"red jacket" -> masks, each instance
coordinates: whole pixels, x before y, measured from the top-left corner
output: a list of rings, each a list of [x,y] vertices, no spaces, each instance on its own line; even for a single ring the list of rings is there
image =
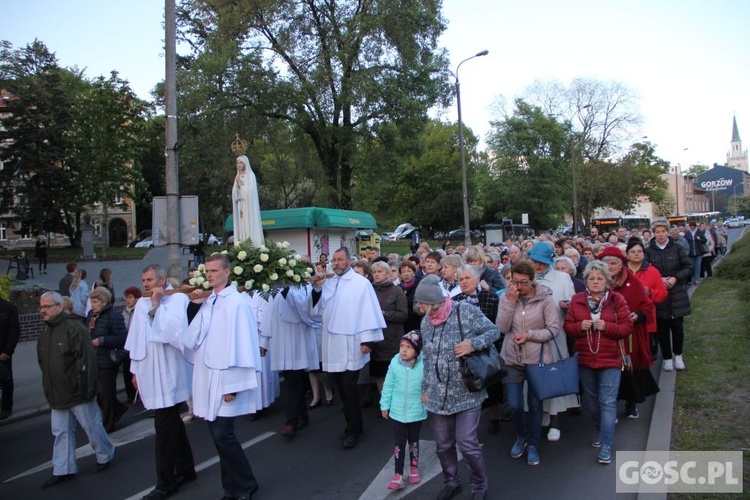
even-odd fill
[[[576,339],[575,350],[579,356],[579,365],[594,369],[613,368],[622,368],[622,356],[618,344],[618,340],[625,337],[634,330],[630,318],[630,312],[623,296],[610,290],[606,303],[602,307],[600,319],[605,321],[605,332],[593,331],[588,335],[585,331],[581,331],[581,321],[592,319],[585,292],[578,293],[572,297],[565,321],[564,328],[566,334]],[[597,351],[595,355],[593,351]]]
[[[633,326],[633,336],[624,338],[624,351],[630,355],[635,369],[648,369],[653,363],[650,348],[649,331],[647,327],[656,324],[656,309],[654,303],[647,295],[641,281],[627,268],[623,267],[621,272],[627,273],[625,281],[621,287],[612,289],[623,296],[631,313],[635,312],[638,317]]]
[[[654,304],[664,302],[667,298],[669,293],[662,279],[662,275],[656,267],[644,261],[642,266],[635,274],[638,279],[649,289],[650,294],[647,292]],[[653,323],[649,320],[646,330],[650,333],[656,332],[656,321],[654,317]]]

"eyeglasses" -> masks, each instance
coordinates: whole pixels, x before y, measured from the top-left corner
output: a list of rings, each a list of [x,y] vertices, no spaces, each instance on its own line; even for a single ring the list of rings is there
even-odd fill
[[[60,306],[60,304],[52,304],[50,305],[40,305],[39,309],[43,311],[55,307]]]
[[[528,280],[522,280],[510,279],[511,283],[513,284],[525,286],[529,285],[532,282]]]

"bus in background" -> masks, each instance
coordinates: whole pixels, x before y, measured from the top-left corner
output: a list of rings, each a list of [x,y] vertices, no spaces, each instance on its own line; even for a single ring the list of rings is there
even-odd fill
[[[717,211],[711,212],[693,213],[668,217],[667,220],[672,226],[687,226],[689,223],[694,221],[698,224],[709,224],[713,220],[718,220],[721,216],[721,212]]]
[[[596,218],[592,219],[592,227],[598,228],[600,234],[615,231],[620,227],[625,227],[628,231],[639,230],[650,228],[651,223],[651,219],[648,217],[637,215],[622,215],[624,216],[619,216]]]

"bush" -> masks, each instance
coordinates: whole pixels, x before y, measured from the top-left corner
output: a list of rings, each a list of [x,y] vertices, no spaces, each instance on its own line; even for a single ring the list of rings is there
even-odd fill
[[[12,282],[9,276],[5,275],[0,275],[0,298],[7,300],[9,300],[12,286]]]
[[[10,300],[17,306],[20,314],[26,314],[36,312],[39,310],[39,300],[42,294],[48,290],[37,285],[26,288],[19,288],[11,290],[11,296]]]
[[[720,262],[715,270],[716,276],[721,278],[746,282],[750,282],[750,232],[747,232],[742,238],[733,244],[731,250]]]

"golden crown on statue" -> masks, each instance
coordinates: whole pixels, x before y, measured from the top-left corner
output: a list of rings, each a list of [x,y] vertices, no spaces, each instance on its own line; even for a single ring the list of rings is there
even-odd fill
[[[231,145],[231,149],[236,156],[245,155],[247,148],[247,141],[241,139],[238,133],[236,133],[235,141],[233,141]]]

